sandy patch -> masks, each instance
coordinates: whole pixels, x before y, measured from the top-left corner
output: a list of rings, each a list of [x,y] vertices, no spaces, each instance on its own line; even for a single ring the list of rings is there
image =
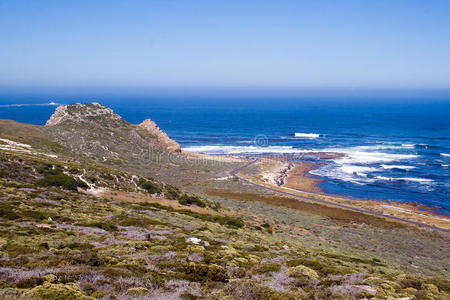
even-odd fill
[[[315,178],[307,172],[317,168],[318,164],[314,163],[309,163],[303,162],[305,163],[295,163],[295,166],[290,170],[283,186],[288,188],[302,190],[306,191],[321,192],[321,191],[317,184],[323,180]]]

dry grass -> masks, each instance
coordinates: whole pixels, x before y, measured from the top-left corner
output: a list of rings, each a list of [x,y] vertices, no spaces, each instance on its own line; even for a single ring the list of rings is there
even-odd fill
[[[171,207],[175,209],[186,209],[195,212],[203,214],[207,214],[221,216],[230,215],[225,211],[221,211],[219,212],[207,207],[189,206],[185,206],[178,203],[178,201],[165,199],[166,198],[157,198],[147,195],[140,193],[130,192],[116,191],[111,192],[106,192],[102,194],[103,197],[125,202],[136,203],[157,203],[162,205]]]
[[[407,225],[400,223],[387,220],[383,218],[362,213],[348,210],[336,207],[332,207],[320,204],[306,202],[293,198],[278,196],[269,196],[247,193],[242,193],[225,190],[211,190],[206,193],[211,196],[234,199],[242,201],[262,202],[268,204],[290,208],[299,210],[329,218],[337,222],[344,223],[362,223],[378,227],[390,229],[395,228],[406,228]]]

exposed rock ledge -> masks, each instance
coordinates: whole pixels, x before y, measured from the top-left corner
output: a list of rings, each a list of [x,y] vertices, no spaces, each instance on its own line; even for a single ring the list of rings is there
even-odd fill
[[[294,168],[295,165],[291,163],[289,163],[282,169],[279,171],[279,175],[275,178],[275,182],[277,186],[281,186],[285,184],[286,179],[290,170]]]
[[[159,128],[159,126],[153,121],[149,119],[147,119],[137,126],[145,130],[157,138],[160,143],[166,146],[166,148],[170,151],[181,152],[181,148],[179,144],[173,140],[169,138],[167,134]]]
[[[66,121],[75,121],[75,122],[84,120],[88,117],[93,117],[106,116],[114,120],[121,120],[121,117],[114,113],[113,110],[99,103],[95,102],[86,104],[76,103],[68,105],[62,105],[57,107],[54,114],[50,118],[47,122],[45,126],[54,126],[62,123]]]
[[[123,138],[122,149],[129,149],[129,144],[133,144],[137,141],[128,137],[135,136],[143,144],[148,143],[151,145],[161,147],[172,152],[181,152],[181,148],[179,144],[168,137],[168,135],[159,128],[156,123],[149,119],[144,120],[141,124],[137,125],[131,124],[125,121],[117,114],[113,110],[102,104],[95,102],[93,103],[76,103],[57,107],[54,113],[46,123],[45,127],[56,129],[58,137],[62,136],[60,132],[65,130],[66,143],[71,144],[75,140],[82,141],[82,143],[87,143],[90,148],[94,147],[98,144],[101,149],[97,149],[97,153],[102,152],[110,147],[120,148],[117,143],[117,139]],[[75,133],[70,129],[72,124],[82,124],[82,128]],[[147,133],[147,137],[143,138],[137,134],[138,129]],[[68,129],[59,126],[61,125],[67,125]],[[78,147],[79,143],[74,146]]]

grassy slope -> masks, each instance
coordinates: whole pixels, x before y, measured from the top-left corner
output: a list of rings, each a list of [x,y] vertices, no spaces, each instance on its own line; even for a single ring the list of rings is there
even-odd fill
[[[287,208],[277,205],[285,200],[271,195],[262,195],[235,181],[209,181],[188,187],[201,192],[214,187],[213,196],[202,210],[176,205],[161,205],[161,200],[152,200],[147,191],[139,187],[139,179],[134,179],[133,174],[85,160],[80,164],[75,156],[51,158],[45,156],[2,152],[0,158],[0,298],[10,299],[25,298],[50,299],[60,292],[75,298],[115,296],[124,299],[132,299],[144,294],[150,298],[170,297],[232,299],[293,299],[306,298],[329,299],[349,299],[370,296],[375,288],[377,298],[398,297],[414,297],[420,299],[445,299],[449,290],[448,275],[449,237],[421,230],[412,230],[378,220],[373,221],[345,213],[307,206]],[[42,187],[37,183],[49,172],[59,168],[74,178],[82,174],[87,183],[113,190],[107,198],[92,196],[54,186]],[[14,130],[0,126],[1,136],[45,148],[39,141],[49,138],[39,128],[15,125],[21,128]],[[168,185],[147,179],[161,189],[161,196],[168,198]],[[200,239],[198,246],[188,239],[193,237]],[[223,208],[219,209],[213,202],[218,201]],[[138,200],[131,195],[144,195]],[[238,189],[247,193],[236,193]]]
[[[33,146],[37,149],[41,149],[47,151],[51,153],[59,153],[57,154],[65,153],[67,150],[58,143],[55,142],[53,138],[46,134],[42,127],[28,124],[21,123],[10,120],[0,119],[0,137],[8,139],[12,139],[17,142],[29,144]]]

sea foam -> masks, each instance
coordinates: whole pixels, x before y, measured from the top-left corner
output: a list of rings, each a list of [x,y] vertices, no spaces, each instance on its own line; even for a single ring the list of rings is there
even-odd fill
[[[415,168],[414,166],[400,165],[389,165],[383,164],[380,166],[384,169],[395,169],[410,170]]]
[[[295,137],[304,138],[316,138],[320,137],[320,134],[312,133],[295,133]]]
[[[12,107],[17,107],[34,106],[56,106],[60,105],[59,103],[51,102],[47,103],[33,104],[10,104],[0,105],[0,107],[5,107],[3,108]]]
[[[327,151],[347,154],[343,158],[335,159],[335,162],[342,164],[362,164],[383,163],[392,162],[402,160],[408,160],[413,159],[419,157],[414,154],[396,154],[380,152],[372,152],[360,151],[357,146],[356,148],[338,149],[331,149]]]
[[[210,154],[259,154],[270,153],[274,154],[301,153],[307,152],[306,150],[296,149],[291,146],[269,146],[265,147],[251,146],[236,146],[214,145],[206,145],[202,146],[189,146],[182,149],[190,152],[194,152]]]
[[[435,182],[431,179],[423,178],[405,177],[402,177],[398,178],[394,177],[376,176],[375,179],[380,180],[394,182],[399,182],[403,181],[416,182],[422,184],[427,184]]]
[[[366,173],[373,172],[375,172],[379,169],[372,167],[359,166],[351,165],[343,165],[342,167],[341,165],[341,170],[344,172],[352,174],[355,173],[361,176],[366,176]]]
[[[401,178],[393,178],[393,180],[398,180],[407,181],[416,182],[424,184],[433,182],[433,180],[432,179],[420,178],[403,177]]]

